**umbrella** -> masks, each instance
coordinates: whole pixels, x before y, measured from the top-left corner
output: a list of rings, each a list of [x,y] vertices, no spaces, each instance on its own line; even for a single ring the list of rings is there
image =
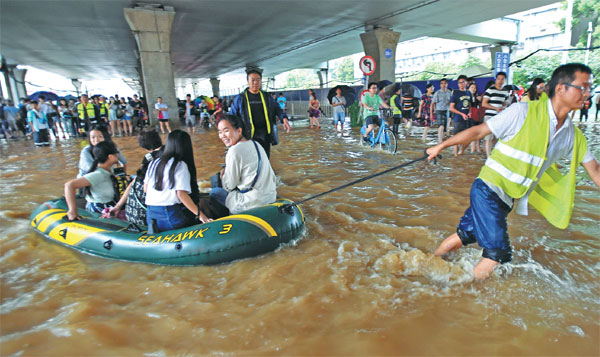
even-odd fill
[[[71,100],[75,100],[79,99],[75,96],[69,94],[69,95],[64,96],[59,99],[65,99],[67,101]]]
[[[378,87],[379,91],[380,90],[387,86],[392,84],[392,82],[388,80],[382,80],[377,83]]]
[[[482,65],[472,65],[459,70],[459,71],[455,78],[457,80],[460,75],[464,75],[468,77],[468,78],[473,77],[478,77],[483,76],[483,75],[492,73],[492,71],[486,67]]]
[[[198,96],[195,101],[195,104],[198,106],[202,99],[204,99],[207,104],[209,110],[214,110],[215,106],[213,99],[207,96]]]
[[[47,101],[52,101],[57,100],[59,99],[58,95],[52,92],[46,91],[39,91],[30,95],[29,98],[33,100],[38,100],[40,96],[44,96]]]
[[[330,89],[328,93],[327,98],[330,104],[332,104],[332,101],[333,97],[337,95],[336,91],[338,88],[341,89],[341,95],[345,98],[346,102],[346,107],[350,106],[356,99],[356,94],[353,88],[350,87],[346,85],[339,85]]]
[[[505,85],[503,88],[503,90],[513,90],[517,91],[521,89],[519,87],[515,85],[509,84],[510,85]]]
[[[422,94],[421,90],[417,87],[411,84],[407,83],[396,83],[388,85],[384,89],[384,95],[387,97],[391,97],[400,87],[401,91],[401,94],[410,94],[414,97],[419,98],[423,95]]]
[[[401,87],[401,94],[408,94],[413,95],[411,96],[415,98],[419,98],[423,95],[422,94],[421,90],[417,87],[413,85],[408,83],[404,83]]]

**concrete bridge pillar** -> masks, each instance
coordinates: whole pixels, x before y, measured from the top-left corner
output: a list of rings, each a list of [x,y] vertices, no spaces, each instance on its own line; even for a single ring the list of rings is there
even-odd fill
[[[13,75],[15,79],[17,90],[17,91],[19,98],[25,98],[27,97],[27,93],[25,83],[25,77],[27,70],[28,69],[19,69],[15,68],[14,70],[13,68]]]
[[[170,38],[175,12],[172,7],[167,7],[147,5],[133,8],[124,8],[124,14],[136,40],[140,57],[141,69],[145,95],[149,111],[149,120],[152,125],[157,123],[157,115],[153,108],[158,96],[162,97],[163,101],[168,107],[169,118],[172,126],[179,127],[178,110],[170,49]]]
[[[220,81],[219,79],[215,77],[211,77],[210,80],[210,84],[211,84],[213,96],[220,96],[220,89],[219,87]]]
[[[71,81],[76,90],[76,94],[79,98],[81,92],[82,82],[79,80],[75,78],[72,78]]]
[[[17,83],[15,80],[14,73],[15,68],[16,70],[16,65],[7,65],[6,68],[6,72],[8,77],[7,86],[9,91],[10,97],[12,100],[14,104],[19,103],[19,96],[18,92]]]
[[[374,73],[369,78],[369,82],[377,82],[383,80],[387,80],[395,82],[395,62],[396,48],[401,34],[386,28],[373,28],[360,35],[362,41],[365,54],[372,57],[376,63],[376,68]]]

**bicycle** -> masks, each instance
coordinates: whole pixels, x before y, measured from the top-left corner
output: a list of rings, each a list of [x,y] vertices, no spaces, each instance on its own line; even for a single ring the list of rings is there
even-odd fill
[[[363,140],[367,128],[365,123],[361,128],[359,140],[360,144],[365,146],[367,145],[373,148],[377,145],[379,145],[379,148],[393,154],[397,153],[397,138],[394,132],[390,128],[386,121],[387,117],[389,117],[391,113],[391,110],[383,109],[384,114],[382,117],[380,114],[381,124],[378,130],[372,130],[367,137],[367,141]],[[377,131],[376,136],[374,133]]]

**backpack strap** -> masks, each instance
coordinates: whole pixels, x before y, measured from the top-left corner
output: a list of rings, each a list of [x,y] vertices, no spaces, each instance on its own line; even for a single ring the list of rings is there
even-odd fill
[[[256,143],[254,140],[251,140],[253,143],[257,153],[258,159],[258,165],[257,172],[251,184],[250,188],[243,190],[239,190],[240,193],[246,193],[252,190],[254,187],[257,181],[260,174],[261,164],[261,157],[260,152]]]

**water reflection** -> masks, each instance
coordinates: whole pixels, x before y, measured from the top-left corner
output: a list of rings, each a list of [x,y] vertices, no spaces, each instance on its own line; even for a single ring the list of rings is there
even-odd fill
[[[0,242],[1,284],[0,325],[2,354],[51,355],[81,354],[156,355],[225,353],[261,355],[268,354],[398,355],[521,354],[597,355],[600,332],[600,306],[598,278],[600,195],[586,175],[580,174],[573,218],[567,231],[551,227],[536,211],[528,217],[509,215],[509,233],[515,250],[513,263],[504,266],[486,283],[474,283],[470,272],[482,253],[475,247],[464,248],[443,261],[431,254],[442,238],[453,232],[468,202],[468,190],[485,157],[467,154],[459,159],[451,158],[450,149],[438,166],[422,162],[306,203],[307,230],[303,239],[264,256],[213,267],[169,267],[119,262],[88,256],[44,240],[28,227],[28,213],[41,202],[62,195],[62,183],[76,174],[80,143],[70,140],[47,148],[34,148],[31,142],[0,143]],[[278,194],[296,201],[423,155],[419,128],[413,128],[413,136],[400,142],[397,156],[359,146],[356,131],[348,138],[337,136],[325,124],[319,132],[296,122],[291,134],[282,136],[280,145],[272,149],[272,164],[281,181]],[[225,152],[214,130],[194,135],[195,157],[202,189],[208,189],[207,177],[219,170]],[[115,138],[134,169],[143,156],[135,138]],[[597,124],[581,126],[598,158],[600,135]]]

